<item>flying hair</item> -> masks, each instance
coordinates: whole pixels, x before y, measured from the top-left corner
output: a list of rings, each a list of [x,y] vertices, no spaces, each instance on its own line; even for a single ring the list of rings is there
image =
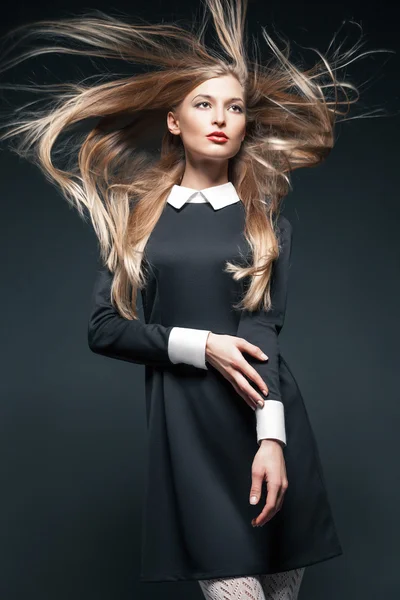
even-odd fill
[[[234,75],[243,87],[246,103],[246,136],[239,151],[229,162],[229,177],[244,205],[246,214],[245,236],[252,250],[252,263],[245,266],[227,262],[225,269],[237,280],[249,278],[246,294],[235,308],[254,311],[271,307],[270,287],[272,267],[280,252],[277,223],[282,201],[291,188],[290,173],[299,168],[316,166],[326,159],[334,145],[336,123],[375,114],[350,115],[351,106],[359,100],[358,87],[338,75],[350,65],[370,54],[389,50],[363,50],[362,35],[346,52],[340,45],[334,50],[335,35],[325,54],[313,49],[319,59],[309,68],[290,60],[290,44],[280,38],[281,46],[261,27],[262,37],[268,47],[269,57],[262,60],[258,41],[245,35],[247,0],[202,0],[204,10],[201,19],[190,24],[133,22],[131,18],[115,17],[97,10],[58,20],[42,20],[19,26],[3,36],[3,50],[0,60],[0,74],[31,58],[50,53],[77,55],[120,61],[131,70],[128,74],[104,73],[78,81],[43,85],[1,84],[0,88],[46,94],[46,103],[41,107],[38,100],[16,107],[1,125],[0,139],[10,141],[10,148],[20,156],[36,164],[83,219],[91,221],[98,240],[101,260],[114,274],[111,295],[114,306],[124,318],[137,319],[136,294],[146,283],[145,252],[146,243],[160,217],[172,186],[181,182],[185,169],[185,153],[181,138],[170,133],[166,121],[166,112],[176,110],[189,92],[209,78]],[[217,36],[218,48],[204,43],[209,17]],[[157,134],[156,153],[146,150],[146,135]],[[18,53],[18,45],[38,40],[42,43]],[[132,75],[132,64],[145,66]]]

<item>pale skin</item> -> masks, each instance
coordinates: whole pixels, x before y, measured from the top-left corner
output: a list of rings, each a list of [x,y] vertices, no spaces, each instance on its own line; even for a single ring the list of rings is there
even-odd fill
[[[244,90],[233,74],[209,79],[192,90],[183,100],[176,111],[169,111],[167,117],[167,125],[170,132],[175,135],[180,135],[185,148],[186,168],[180,185],[198,190],[228,183],[228,160],[237,154],[244,139],[246,126],[246,111]],[[250,384],[246,377],[256,384],[264,396],[268,395],[268,387],[261,377],[243,356],[243,352],[262,360],[267,360],[262,349],[239,337],[211,333],[208,335],[206,347],[206,360],[230,382],[236,391],[254,411],[257,405],[264,406],[264,399]],[[281,509],[288,483],[282,446],[279,440],[263,439],[252,463],[252,482],[249,497],[256,496],[256,505],[260,498],[263,482],[267,484],[267,499],[261,513],[250,523],[254,526],[262,526],[271,519]],[[228,137],[228,141],[224,143],[210,140],[207,136],[214,131],[223,131]]]

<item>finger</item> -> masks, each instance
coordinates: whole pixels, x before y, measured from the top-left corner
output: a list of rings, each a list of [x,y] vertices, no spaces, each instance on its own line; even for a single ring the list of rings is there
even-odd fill
[[[263,482],[263,475],[258,475],[260,474],[253,473],[252,476],[252,483],[250,492],[249,496],[249,500],[250,504],[255,505],[258,503],[261,495],[262,486]]]
[[[264,361],[268,359],[268,356],[257,346],[247,341],[246,339],[242,338],[238,338],[239,342],[238,346],[240,350],[244,351],[251,355]]]
[[[251,400],[254,407],[258,406],[263,407],[264,405],[264,400],[260,394],[253,388],[245,377],[244,377],[240,371],[236,371],[234,378],[238,386],[242,391],[242,393],[246,394]]]
[[[253,381],[265,396],[267,396],[269,392],[268,386],[267,385],[261,376],[251,364],[245,359],[243,355],[239,363],[239,367],[242,373],[252,381]]]
[[[246,385],[247,383],[245,379],[238,370],[235,368],[231,370],[231,375],[227,378],[230,382],[239,396],[243,398],[250,407],[255,410],[257,406],[257,401],[255,401],[253,396],[249,396],[246,391]]]
[[[259,374],[254,367],[253,367],[244,359],[242,371],[250,380],[254,382],[261,391],[264,396],[267,396],[269,392],[268,386],[267,385]]]
[[[283,504],[285,493],[285,489],[284,491],[283,486],[279,491],[277,499],[276,512],[279,512],[281,509]]]
[[[252,409],[254,412],[256,407],[254,404],[254,401],[250,398],[244,393],[241,390],[236,384],[234,380],[231,381],[231,382],[235,390],[238,394],[240,396],[241,396]]]
[[[268,489],[267,498],[265,506],[261,513],[251,522],[257,526],[262,526],[272,518],[276,513],[276,508],[278,492],[280,488],[280,484],[268,483],[267,487]]]
[[[287,488],[285,488],[282,484],[280,491],[278,495],[277,506],[277,511],[281,510],[285,496],[285,495]]]
[[[255,388],[253,387],[242,373],[238,373],[236,380],[240,379],[239,380],[241,386],[244,391],[252,400],[255,406],[260,406],[261,408],[264,406],[265,398],[259,394]]]

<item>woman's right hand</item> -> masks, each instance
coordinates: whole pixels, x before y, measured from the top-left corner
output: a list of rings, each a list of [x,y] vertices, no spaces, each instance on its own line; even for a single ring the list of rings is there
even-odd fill
[[[269,359],[259,347],[249,342],[243,338],[224,334],[215,334],[210,332],[207,338],[206,347],[206,360],[220,372],[233,386],[236,391],[254,411],[257,406],[263,407],[265,401],[250,384],[244,376],[245,375],[256,384],[266,397],[269,391],[266,384],[258,373],[245,359],[242,353],[243,351],[261,360]]]

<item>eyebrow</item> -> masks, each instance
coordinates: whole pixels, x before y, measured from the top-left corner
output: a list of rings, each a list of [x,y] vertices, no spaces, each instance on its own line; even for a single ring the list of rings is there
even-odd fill
[[[197,94],[193,99],[193,100],[199,96],[204,97],[209,99],[214,100],[214,97],[210,95],[206,94]],[[242,98],[238,97],[234,97],[227,100],[228,102],[233,101],[240,101],[244,103],[244,101]]]

